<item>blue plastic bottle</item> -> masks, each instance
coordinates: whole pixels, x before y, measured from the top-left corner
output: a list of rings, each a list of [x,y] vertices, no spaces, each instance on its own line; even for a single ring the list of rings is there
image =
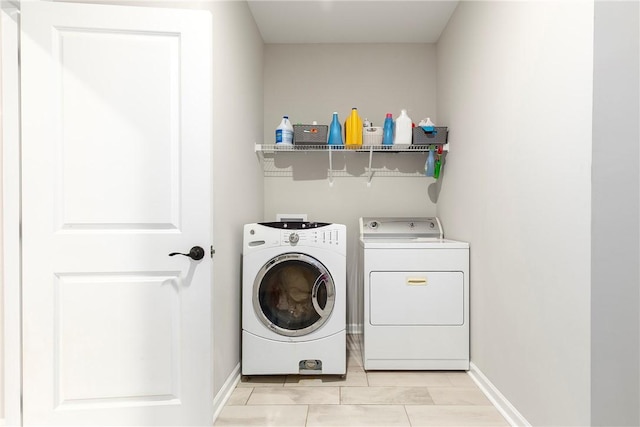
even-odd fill
[[[425,166],[425,175],[428,177],[432,177],[434,176],[435,164],[434,151],[433,147],[430,147],[429,152]]]
[[[394,125],[391,113],[387,113],[386,116],[383,127],[383,138],[382,145],[393,145],[394,133]]]
[[[339,121],[337,112],[334,112],[332,121],[330,125],[329,131],[328,142],[329,145],[343,145],[342,132],[340,121]]]

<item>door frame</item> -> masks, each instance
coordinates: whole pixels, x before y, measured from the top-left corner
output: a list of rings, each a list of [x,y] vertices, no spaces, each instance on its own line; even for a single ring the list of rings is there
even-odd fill
[[[4,425],[22,425],[22,409],[21,404],[22,386],[21,375],[22,371],[21,306],[21,277],[20,202],[21,198],[20,169],[21,162],[20,151],[20,100],[19,53],[20,31],[19,23],[20,17],[19,4],[10,0],[2,3],[1,18],[1,54],[2,69],[1,73],[2,95],[2,238],[3,289],[4,389]]]

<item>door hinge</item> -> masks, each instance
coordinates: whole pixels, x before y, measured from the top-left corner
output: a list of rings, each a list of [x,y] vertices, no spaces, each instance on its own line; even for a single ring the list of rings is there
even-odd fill
[[[215,255],[215,250],[211,244],[210,249],[210,257],[213,258],[214,253]]]

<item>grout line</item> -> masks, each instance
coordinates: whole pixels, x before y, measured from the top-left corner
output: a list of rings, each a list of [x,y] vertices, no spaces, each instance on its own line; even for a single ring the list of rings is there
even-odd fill
[[[245,402],[244,406],[251,406],[249,405],[248,404],[248,403],[252,395],[255,390],[255,387],[252,387],[250,392]]]
[[[407,405],[403,405],[403,408],[405,412],[405,414],[409,423],[409,426],[412,427],[413,424],[412,423],[410,418],[408,414],[407,407]]]

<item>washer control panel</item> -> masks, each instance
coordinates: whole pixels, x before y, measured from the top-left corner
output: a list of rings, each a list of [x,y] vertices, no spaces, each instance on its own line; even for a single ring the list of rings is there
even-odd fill
[[[279,246],[285,246],[289,247],[293,250],[297,247],[315,247],[324,248],[336,251],[340,253],[346,253],[346,229],[345,225],[339,224],[312,222],[270,222],[266,223],[245,224],[244,233],[245,250],[251,250]]]
[[[281,236],[280,243],[283,245],[289,245],[294,246],[299,245],[326,246],[339,245],[341,242],[341,237],[338,228],[334,228],[329,225],[321,228],[308,230],[281,230]]]

